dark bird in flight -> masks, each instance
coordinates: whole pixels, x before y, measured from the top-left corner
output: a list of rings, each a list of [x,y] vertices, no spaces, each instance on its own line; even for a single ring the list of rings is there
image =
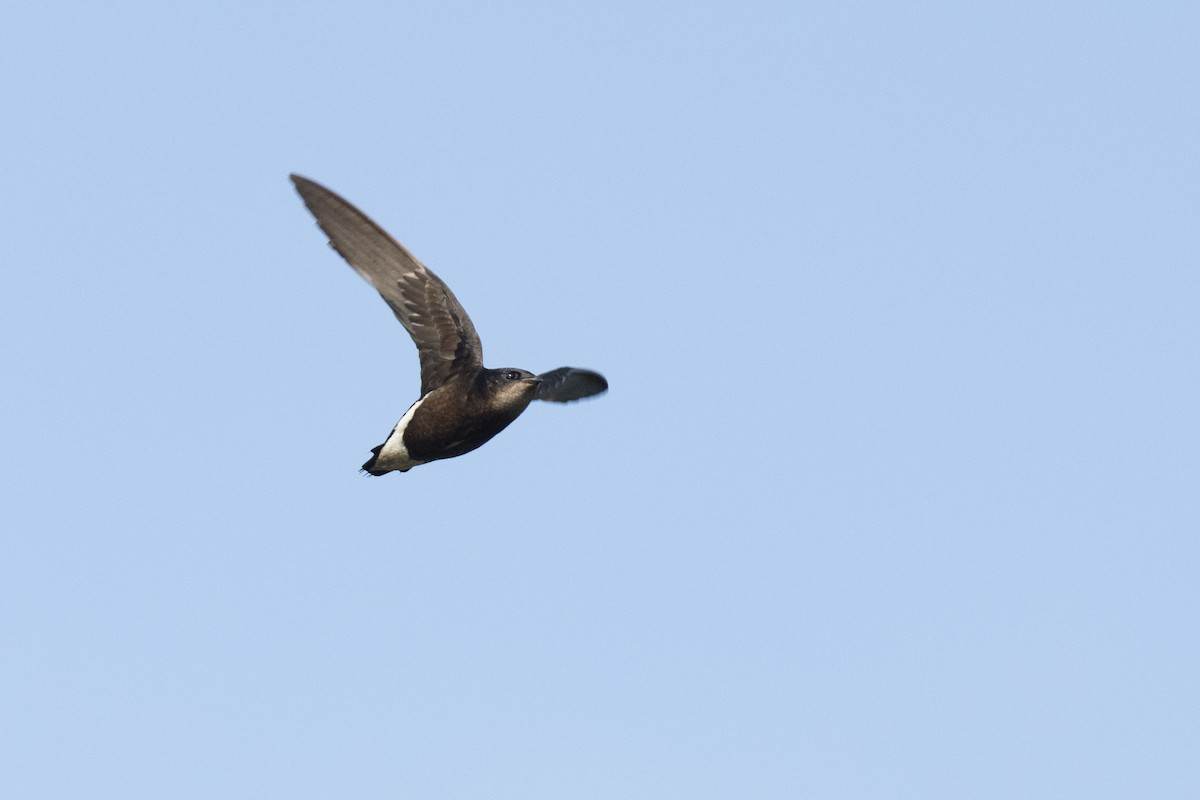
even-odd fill
[[[608,388],[606,379],[596,372],[564,366],[539,375],[516,368],[490,369],[483,367],[481,341],[469,317],[448,287],[431,271],[363,213],[334,192],[295,173],[290,178],[332,246],[379,293],[412,338],[418,350],[421,374],[420,396],[403,415],[383,444],[376,446],[362,470],[377,477],[393,470],[402,472],[431,461],[459,456],[480,447],[515,420],[533,400],[568,402],[604,392]]]

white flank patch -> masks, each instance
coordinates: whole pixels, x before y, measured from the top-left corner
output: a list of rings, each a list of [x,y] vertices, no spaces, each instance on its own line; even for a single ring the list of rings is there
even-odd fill
[[[376,465],[384,468],[405,471],[413,467],[428,462],[411,460],[403,441],[403,435],[414,414],[425,398],[423,397],[412,404],[396,425],[381,449]]]

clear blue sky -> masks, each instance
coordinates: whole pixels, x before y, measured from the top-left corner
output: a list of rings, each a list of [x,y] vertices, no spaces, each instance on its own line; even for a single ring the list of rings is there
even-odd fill
[[[1200,50],[1200,7],[1193,3],[453,3],[16,3],[0,25],[3,426],[0,592],[0,796],[8,798],[623,798],[1192,798],[1200,796]],[[365,209],[449,282],[477,323],[489,366],[599,368],[611,380],[609,395],[569,407],[537,406],[477,453],[375,480],[356,470],[417,395],[416,351],[378,297],[329,250],[286,179],[292,170],[326,183]]]

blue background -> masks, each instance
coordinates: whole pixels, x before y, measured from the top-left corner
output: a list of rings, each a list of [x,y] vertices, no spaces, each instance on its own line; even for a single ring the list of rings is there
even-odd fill
[[[0,592],[0,795],[13,798],[1179,798],[1200,796],[1200,422],[1200,236],[1200,7],[1193,3],[210,3],[15,3],[0,26],[3,431]],[[607,396],[566,407],[538,405],[477,453],[376,480],[355,471],[417,395],[416,351],[378,296],[329,250],[285,177],[296,170],[356,202],[448,281],[480,329],[489,366],[598,368],[612,382]]]

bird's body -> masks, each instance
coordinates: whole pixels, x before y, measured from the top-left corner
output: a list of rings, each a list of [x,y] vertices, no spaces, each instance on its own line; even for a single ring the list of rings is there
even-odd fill
[[[403,471],[429,461],[462,455],[481,446],[514,421],[534,399],[540,380],[521,370],[521,377],[511,380],[490,381],[487,371],[479,374],[469,387],[456,382],[438,387],[413,403],[384,443],[373,449],[374,457],[362,467],[366,471],[379,476],[393,469]]]
[[[338,195],[308,179],[293,174],[292,179],[303,200],[329,238],[330,243],[357,272],[378,290],[418,347],[422,377],[420,398],[410,406],[383,444],[376,447],[362,469],[372,475],[407,470],[430,461],[454,457],[478,448],[514,421],[535,399],[564,403],[606,391],[607,383],[599,373],[566,367],[538,375],[517,368],[489,369],[483,367],[481,342],[467,314],[445,283],[361,212]]]

